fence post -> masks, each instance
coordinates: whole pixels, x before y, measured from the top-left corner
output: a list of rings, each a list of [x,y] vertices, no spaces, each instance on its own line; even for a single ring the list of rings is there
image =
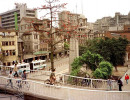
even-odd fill
[[[10,96],[10,100],[12,100],[12,96]]]
[[[65,81],[64,82],[65,76],[63,73],[63,85]]]
[[[92,78],[91,80],[91,89],[92,87]]]

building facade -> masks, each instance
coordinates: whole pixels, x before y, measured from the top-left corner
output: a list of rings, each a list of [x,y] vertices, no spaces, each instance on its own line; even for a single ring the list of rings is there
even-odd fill
[[[87,38],[88,40],[90,36],[91,37],[89,34],[91,30],[87,27],[87,19],[84,15],[80,14],[72,13],[68,11],[64,11],[60,13],[59,14],[59,28],[63,30],[65,30],[66,32],[65,34],[64,32],[65,38],[69,39],[71,36],[70,36],[71,34],[76,35],[74,36],[78,38],[79,45],[85,45]],[[67,31],[71,31],[69,32],[67,32]]]
[[[124,25],[129,25],[130,23],[130,13],[129,11],[128,15],[123,15],[118,12],[116,12],[114,17],[103,17],[102,19],[98,19],[94,24],[94,32],[106,33],[108,31],[112,31],[123,30],[124,29]]]
[[[19,26],[20,21],[22,18],[23,17],[37,17],[37,12],[32,9],[27,8],[27,5],[25,4],[14,4],[16,5],[15,9],[10,10],[0,14],[1,18],[1,22],[2,28],[10,29],[14,29],[15,27],[15,13],[17,13],[17,22]]]
[[[3,65],[8,66],[12,65],[13,63],[13,61],[17,61],[18,59],[18,47],[17,40],[17,36],[15,32],[16,31],[2,30],[0,28],[0,47],[2,51],[3,59],[2,63],[3,61]]]

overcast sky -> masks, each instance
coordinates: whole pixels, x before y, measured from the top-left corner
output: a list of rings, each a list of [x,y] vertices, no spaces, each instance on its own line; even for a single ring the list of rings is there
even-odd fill
[[[115,12],[120,12],[122,14],[127,15],[130,10],[130,0],[60,0],[62,4],[64,1],[64,3],[68,3],[65,10],[68,10],[75,13],[77,12],[77,13],[81,14],[83,13],[88,20],[88,22],[93,22],[105,16],[114,16],[115,14]],[[11,9],[15,8],[14,2],[15,3],[27,3],[27,6],[30,8],[40,7],[45,4],[44,0],[0,0],[0,13],[4,12],[8,10],[12,10]],[[77,6],[77,11],[76,8],[76,4]],[[38,15],[41,16],[41,14]],[[38,13],[40,13],[39,11]]]

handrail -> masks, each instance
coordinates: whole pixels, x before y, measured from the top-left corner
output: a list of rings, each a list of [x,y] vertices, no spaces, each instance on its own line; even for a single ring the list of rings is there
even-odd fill
[[[21,91],[25,93],[29,93],[36,96],[55,98],[56,96],[56,99],[73,100],[77,100],[81,99],[82,100],[86,100],[86,96],[87,98],[87,100],[113,100],[113,96],[114,98],[114,100],[129,100],[130,96],[130,91],[114,91],[98,90],[92,90],[83,88],[73,87],[63,86],[65,85],[61,86],[61,85],[59,86],[46,84],[38,81],[26,80],[24,81],[27,81],[29,83],[30,87],[28,91],[24,88],[21,89]],[[6,84],[7,78],[1,76],[0,78],[0,82]],[[14,83],[16,79],[13,78],[12,80]],[[14,85],[16,85],[15,83]]]
[[[66,88],[79,90],[92,91],[98,91],[111,92],[130,92],[130,91],[113,91],[99,90],[93,90],[81,88],[76,88],[65,86],[59,86],[47,84],[44,83],[39,81],[29,80],[23,80],[25,81],[39,84],[52,87],[55,87],[59,88],[57,87],[64,88],[68,89]],[[7,77],[4,77],[0,76],[1,77],[7,79]],[[18,80],[14,78],[13,78],[13,80]]]

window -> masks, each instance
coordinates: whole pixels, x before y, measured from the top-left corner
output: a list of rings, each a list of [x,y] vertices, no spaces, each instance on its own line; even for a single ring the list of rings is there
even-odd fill
[[[8,54],[8,50],[6,50],[6,56],[10,55]]]
[[[10,50],[10,55],[12,55],[12,50]]]
[[[7,62],[7,66],[10,66],[11,65],[10,62]]]
[[[8,46],[8,42],[5,42],[6,46]]]
[[[15,50],[13,50],[13,55],[15,55]]]
[[[14,41],[12,41],[12,45],[14,45]]]
[[[6,63],[3,63],[4,66],[6,66]]]
[[[9,41],[9,45],[11,45],[11,41]]]
[[[5,46],[5,42],[3,40],[2,45],[3,46]]]
[[[38,39],[38,36],[36,35],[34,35],[34,39]]]
[[[3,51],[3,56],[5,56],[5,51]]]
[[[38,49],[38,45],[36,45],[35,44],[34,49]]]

